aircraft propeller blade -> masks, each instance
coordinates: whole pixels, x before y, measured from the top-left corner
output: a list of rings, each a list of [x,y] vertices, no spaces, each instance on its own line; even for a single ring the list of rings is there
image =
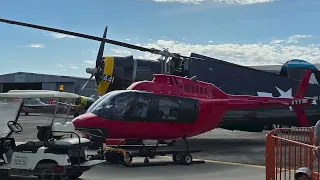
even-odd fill
[[[81,91],[85,88],[88,83],[92,78],[94,75],[92,74],[91,76],[82,87],[81,90]]]
[[[91,74],[91,76],[82,87],[81,90],[81,91],[85,88],[88,83],[92,78],[94,75],[97,85],[99,84],[101,77],[100,79],[99,73],[100,73],[102,69],[101,68],[103,64],[103,54],[104,50],[105,42],[101,42],[97,56],[96,60],[96,64],[95,69],[87,68],[86,72]],[[106,38],[108,27],[107,25],[105,28],[105,30],[103,36],[103,38]]]
[[[103,59],[103,54],[104,50],[105,42],[101,42],[99,50],[97,55],[96,64],[96,69],[99,65],[100,67],[101,62]],[[105,29],[103,36],[104,40],[105,39],[107,34],[108,28],[108,26],[106,26]]]

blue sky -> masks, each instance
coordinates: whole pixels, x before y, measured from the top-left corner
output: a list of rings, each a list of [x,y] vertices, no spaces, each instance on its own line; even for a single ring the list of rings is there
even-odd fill
[[[102,36],[104,28],[108,24],[108,38],[149,47],[163,48],[167,47],[172,52],[176,52],[187,55],[194,52],[245,65],[274,64],[281,64],[291,59],[296,58],[304,59],[313,63],[320,63],[320,34],[319,30],[320,0],[168,0],[54,0],[33,0],[25,1],[11,0],[1,2],[0,10],[2,18],[21,21],[79,32],[97,36]],[[99,42],[84,39],[61,36],[48,32],[0,23],[0,60],[2,64],[0,68],[0,74],[19,71],[80,76],[91,76],[85,73],[85,67],[92,67],[99,46]],[[156,56],[110,45],[105,45],[105,55],[115,55],[122,56],[133,55],[139,58],[156,58]]]

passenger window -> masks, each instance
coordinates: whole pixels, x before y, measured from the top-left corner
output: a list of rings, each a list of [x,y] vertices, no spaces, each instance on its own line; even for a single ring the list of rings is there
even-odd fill
[[[180,107],[178,102],[173,100],[165,99],[160,99],[159,101],[158,108],[158,112],[157,117],[156,119],[160,121],[177,121],[179,117],[179,113]]]
[[[139,96],[137,100],[132,109],[130,117],[131,118],[134,120],[146,119],[147,115],[149,109],[150,97]]]

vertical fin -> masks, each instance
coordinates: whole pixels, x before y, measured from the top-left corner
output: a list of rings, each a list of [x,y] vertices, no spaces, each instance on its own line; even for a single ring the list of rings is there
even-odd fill
[[[311,70],[307,69],[304,74],[300,82],[299,87],[298,87],[294,96],[294,98],[305,98],[305,96],[309,83],[309,82],[312,72]],[[308,126],[309,124],[308,122],[306,113],[303,105],[293,105],[293,108],[297,116],[300,126]]]
[[[298,87],[294,96],[294,98],[304,98],[305,96],[306,91],[308,87],[310,78],[312,73],[311,70],[307,69],[304,74],[300,82],[299,87]]]
[[[294,107],[294,110],[297,116],[299,123],[300,126],[309,126],[309,125],[306,114],[304,107],[298,106],[300,107]]]

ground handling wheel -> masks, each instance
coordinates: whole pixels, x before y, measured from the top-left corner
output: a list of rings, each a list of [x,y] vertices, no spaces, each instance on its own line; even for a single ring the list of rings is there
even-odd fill
[[[182,164],[184,165],[188,165],[192,164],[193,160],[192,155],[189,153],[184,153],[182,156]]]
[[[172,157],[175,164],[184,165],[188,165],[192,164],[193,160],[192,155],[189,153],[174,153]]]
[[[150,147],[149,149],[148,147],[148,152],[152,154],[148,157],[150,158],[154,158],[156,155],[152,153],[155,153],[156,151],[156,149],[152,147]]]
[[[172,157],[175,164],[181,164],[182,160],[182,153],[174,153]]]

